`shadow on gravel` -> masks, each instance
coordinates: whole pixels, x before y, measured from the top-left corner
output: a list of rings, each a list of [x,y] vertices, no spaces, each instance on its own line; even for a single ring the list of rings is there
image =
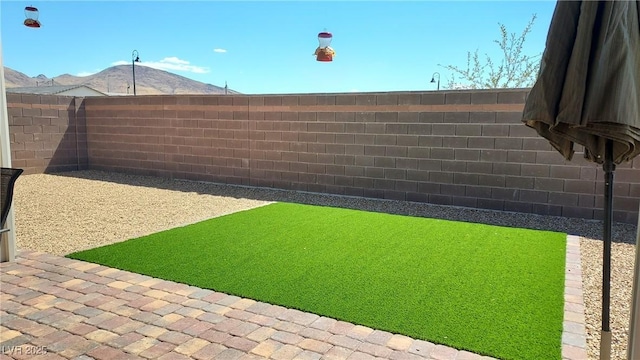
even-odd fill
[[[116,183],[124,185],[150,187],[174,191],[191,192],[208,195],[268,201],[284,202],[337,207],[439,219],[479,223],[502,226],[554,231],[601,240],[603,236],[603,222],[598,220],[587,220],[583,219],[478,209],[402,201],[366,198],[275,189],[169,179],[90,170],[50,174],[52,175]],[[634,244],[638,228],[633,224],[615,223],[613,227],[613,241]]]

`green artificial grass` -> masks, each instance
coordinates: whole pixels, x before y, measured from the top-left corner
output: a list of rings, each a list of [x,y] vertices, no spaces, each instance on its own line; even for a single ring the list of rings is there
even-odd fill
[[[403,216],[336,208],[285,203],[277,203],[126,241],[68,255],[73,258],[310,312],[482,354],[505,359],[560,359],[562,326],[566,235],[559,233]]]

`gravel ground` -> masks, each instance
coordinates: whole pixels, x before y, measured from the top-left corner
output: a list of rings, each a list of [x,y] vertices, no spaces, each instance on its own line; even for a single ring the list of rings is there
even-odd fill
[[[80,171],[51,175],[39,174],[21,176],[17,182],[14,196],[16,216],[17,248],[36,250],[60,255],[124,240],[230,213],[265,205],[275,201],[283,201],[333,206],[391,213],[537,229],[559,231],[581,236],[583,285],[586,308],[587,336],[590,359],[597,359],[599,352],[602,234],[602,222],[596,221],[482,210],[414,203],[327,195],[259,188],[232,186],[91,171]],[[635,250],[636,225],[615,224],[613,231],[611,326],[613,333],[612,359],[626,359],[627,334]]]
[[[611,300],[610,327],[612,331],[612,359],[626,359],[627,341],[627,333],[629,325],[631,290],[632,291],[635,256],[635,245],[626,243],[612,243],[611,281]],[[601,319],[602,261],[602,241],[588,238],[581,238],[581,248],[583,283],[583,290],[585,305],[585,317],[587,330],[588,354],[590,359],[599,359]]]

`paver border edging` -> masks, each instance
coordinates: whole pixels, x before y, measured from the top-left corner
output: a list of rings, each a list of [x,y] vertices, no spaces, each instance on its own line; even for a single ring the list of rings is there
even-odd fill
[[[586,328],[584,299],[583,297],[580,244],[580,237],[573,235],[567,235],[566,252],[565,280],[564,299],[564,311],[562,341],[562,358],[568,360],[582,360],[587,359]]]

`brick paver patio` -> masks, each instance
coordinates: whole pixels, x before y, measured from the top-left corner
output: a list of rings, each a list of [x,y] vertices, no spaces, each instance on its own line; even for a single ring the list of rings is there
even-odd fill
[[[490,358],[432,343],[291,309],[102,266],[38,252],[21,251],[16,262],[0,264],[0,358],[31,359],[196,359],[408,359],[475,360]],[[582,296],[577,294],[578,280],[572,276],[570,286],[572,321],[566,321],[563,339],[563,358],[578,359],[584,354],[584,316],[580,309]],[[569,247],[574,262],[576,253],[575,242]],[[566,272],[577,276],[574,265]],[[578,241],[578,268],[579,272],[579,245]]]

